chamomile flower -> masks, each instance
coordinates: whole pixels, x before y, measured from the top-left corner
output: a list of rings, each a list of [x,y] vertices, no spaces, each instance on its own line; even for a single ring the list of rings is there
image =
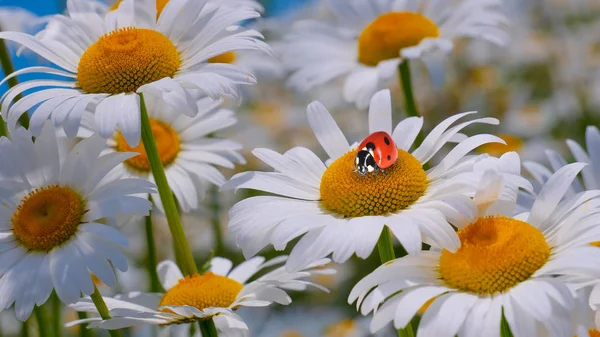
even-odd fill
[[[246,172],[235,175],[221,189],[248,188],[279,195],[251,197],[234,205],[230,211],[229,229],[237,238],[237,242],[246,257],[253,256],[270,243],[279,251],[295,238],[304,235],[291,252],[287,265],[292,270],[332,253],[335,262],[344,262],[354,253],[361,258],[367,258],[371,253],[386,224],[408,252],[414,253],[420,250],[422,241],[454,251],[460,246],[459,239],[449,222],[457,221],[460,209],[469,205],[472,201],[467,197],[475,192],[476,172],[471,172],[476,158],[464,156],[482,144],[503,140],[491,135],[482,134],[465,139],[455,146],[439,164],[426,171],[423,166],[451,139],[466,126],[477,123],[498,124],[495,118],[482,118],[451,125],[471,113],[458,114],[443,121],[431,131],[420,146],[408,153],[422,127],[423,119],[415,117],[405,119],[392,130],[391,92],[384,90],[375,95],[371,102],[368,119],[370,132],[385,131],[396,142],[398,158],[396,162],[382,173],[363,176],[353,170],[357,156],[357,143],[351,146],[325,107],[316,101],[308,106],[308,120],[317,139],[329,157],[326,164],[307,148],[296,147],[283,154],[267,149],[254,149],[253,154],[273,168],[276,172]]]
[[[198,114],[192,118],[181,114],[173,107],[159,99],[149,96],[146,100],[151,129],[157,145],[158,152],[170,186],[182,210],[188,212],[199,207],[201,201],[205,196],[207,188],[212,184],[219,186],[224,183],[226,179],[216,166],[233,169],[236,163],[245,163],[244,159],[238,152],[243,146],[232,140],[209,137],[214,133],[233,125],[237,120],[233,111],[219,108],[222,102],[219,100],[215,101],[209,98],[203,98],[196,100]],[[107,152],[136,152],[140,154],[123,162],[118,168],[121,178],[137,177],[154,182],[144,145],[140,143],[135,147],[129,146],[123,132],[117,131],[107,140],[108,146]],[[162,204],[157,193],[152,199],[161,210]],[[92,124],[85,118],[82,125]]]
[[[566,143],[576,161],[589,164],[581,170],[581,182],[578,178],[574,179],[572,184],[565,194],[568,197],[584,191],[600,189],[600,133],[597,127],[588,125],[585,136],[588,153],[583,148],[583,147],[573,140],[567,138]],[[531,161],[524,163],[524,166],[538,184],[543,185],[555,171],[568,163],[557,151],[547,149],[546,154],[550,165],[550,169],[538,163]]]
[[[304,91],[342,76],[346,77],[344,84],[344,95],[347,101],[356,103],[359,108],[366,108],[370,99],[375,92],[386,87],[389,80],[395,78],[398,65],[405,59],[419,59],[433,53],[449,53],[453,47],[453,40],[459,37],[478,37],[500,45],[507,44],[507,35],[500,26],[507,20],[498,9],[499,1],[493,0],[431,1],[369,0],[331,0],[331,6],[337,20],[337,25],[311,20],[297,22],[287,39],[284,46],[281,50],[284,66],[293,72],[289,82],[294,88]]]
[[[247,283],[248,280],[261,270],[279,265],[285,261],[287,257],[278,257],[268,261],[261,257],[256,257],[246,261],[232,269],[232,261],[219,257],[211,259],[211,266],[209,272],[184,277],[173,261],[166,261],[159,264],[157,270],[163,287],[167,291],[163,294],[148,294],[132,293],[119,297],[105,299],[112,318],[106,320],[96,317],[72,322],[68,325],[90,323],[89,327],[97,327],[105,329],[117,329],[145,324],[168,325],[191,323],[212,318],[218,330],[228,336],[249,336],[247,324],[234,311],[241,307],[265,307],[275,303],[287,305],[292,302],[285,290],[304,290],[309,286],[321,287],[303,279],[317,273],[327,273],[331,270],[317,268],[328,263],[328,258],[318,261],[301,271],[290,273],[285,271],[284,267],[279,267],[259,277],[254,281]],[[96,312],[96,308],[90,299],[85,299],[70,306],[79,311]]]
[[[349,303],[357,302],[364,314],[376,309],[370,330],[375,332],[393,320],[395,328],[403,328],[424,304],[431,302],[421,320],[417,334],[423,336],[500,336],[502,316],[504,316],[515,336],[573,336],[571,317],[576,298],[567,281],[570,277],[597,279],[600,274],[600,250],[589,245],[600,238],[600,191],[590,191],[562,200],[570,184],[585,164],[575,163],[559,169],[547,182],[529,212],[512,217],[516,204],[516,185],[507,184],[506,176],[490,170],[485,171],[474,199],[478,209],[474,212],[463,209],[464,225],[458,227],[461,246],[456,252],[434,250],[422,252],[387,262],[355,285],[349,297]]]
[[[22,321],[28,318],[34,306],[43,304],[54,289],[61,300],[66,303],[72,303],[78,300],[81,293],[89,295],[94,289],[90,272],[106,285],[113,285],[116,281],[112,266],[122,271],[127,270],[127,261],[120,248],[128,243],[125,237],[116,229],[101,223],[108,218],[124,214],[146,214],[151,207],[148,200],[134,196],[139,193],[154,193],[154,185],[139,179],[111,180],[105,177],[122,161],[135,156],[134,152],[100,155],[106,144],[100,136],[95,135],[77,144],[64,159],[59,159],[55,130],[48,121],[33,144],[31,132],[20,127],[12,133],[12,139],[0,138],[0,145],[0,203],[0,311],[14,304],[17,317]]]
[[[10,128],[14,128],[19,117],[28,110],[39,104],[32,115],[31,126],[35,136],[43,121],[51,117],[57,125],[63,125],[66,133],[73,136],[78,128],[85,108],[91,109],[95,115],[95,129],[105,138],[111,137],[118,126],[130,146],[136,146],[140,139],[140,99],[136,93],[145,93],[158,97],[181,113],[193,117],[198,113],[197,105],[189,90],[196,89],[214,98],[225,96],[238,97],[237,88],[238,84],[251,84],[255,82],[252,75],[232,65],[205,63],[210,58],[233,50],[248,49],[270,50],[257,32],[240,27],[234,30],[228,28],[244,20],[259,17],[257,12],[242,8],[215,8],[207,5],[207,0],[169,1],[160,12],[154,0],[124,0],[118,8],[103,15],[97,12],[81,11],[70,12],[68,17],[58,15],[52,18],[45,30],[35,37],[19,32],[1,32],[0,38],[20,43],[61,68],[31,67],[16,72],[10,76],[28,73],[42,73],[60,76],[66,80],[31,80],[9,90],[2,98],[2,112]],[[51,87],[27,95],[24,99],[12,104],[14,98],[25,89]]]

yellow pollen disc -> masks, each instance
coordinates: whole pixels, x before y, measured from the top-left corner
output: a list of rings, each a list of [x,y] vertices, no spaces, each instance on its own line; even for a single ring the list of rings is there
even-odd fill
[[[373,215],[383,215],[400,211],[410,206],[425,194],[427,187],[427,177],[420,162],[410,154],[399,149],[397,161],[390,167],[374,175],[368,173],[365,177],[353,171],[357,151],[353,150],[340,157],[327,168],[322,177],[320,187],[321,204],[324,209],[343,217],[359,217]]]
[[[382,61],[399,57],[401,49],[418,45],[425,38],[433,38],[439,36],[438,26],[428,18],[420,14],[412,12],[389,12],[378,17],[363,30],[358,39],[358,61],[369,66],[375,66]]]
[[[600,241],[596,241],[589,244],[596,247],[599,247],[600,249]]]
[[[166,5],[169,1],[170,0],[156,0],[156,6],[157,14],[156,19],[158,20],[159,17],[162,11]],[[109,9],[109,11],[113,11],[119,8],[120,4],[121,4],[122,0],[117,0]]]
[[[86,93],[103,93],[114,94],[135,92],[141,86],[168,77],[173,77],[179,69],[181,62],[179,52],[172,42],[160,32],[153,30],[130,27],[116,30],[103,36],[89,47],[83,54],[78,65],[77,79],[79,87]]]
[[[228,52],[221,54],[211,58],[206,61],[209,63],[222,63],[233,64],[236,60],[236,54],[233,52]]]
[[[524,142],[520,139],[512,135],[508,134],[501,134],[497,136],[506,141],[506,144],[496,143],[488,143],[483,145],[479,147],[479,151],[483,153],[487,153],[494,156],[499,156],[505,153],[513,151],[517,152],[523,148]]]
[[[172,163],[177,157],[180,151],[181,147],[180,139],[178,133],[169,125],[159,120],[151,119],[150,122],[152,132],[155,139],[158,151],[162,164],[166,167]],[[122,133],[118,132],[115,138],[116,143],[115,150],[119,152],[139,152],[140,154],[132,158],[128,159],[124,162],[126,166],[135,171],[146,173],[151,171],[149,161],[143,143],[140,142],[136,147],[130,147],[127,143]]]
[[[159,306],[178,306],[189,305],[201,310],[212,307],[225,308],[229,307],[235,300],[237,296],[242,289],[243,285],[232,279],[209,272],[201,275],[197,274],[180,279],[177,285],[168,290],[160,300]]]
[[[77,232],[86,212],[86,203],[79,193],[68,187],[53,185],[37,189],[31,192],[25,197],[21,201],[11,220],[14,235],[17,241],[28,250],[46,252],[69,241]]]
[[[350,319],[346,319],[339,322],[333,324],[325,328],[323,332],[323,337],[339,337],[354,336],[357,329],[356,323]]]
[[[543,234],[536,228],[525,222],[510,218],[499,216],[481,217],[457,233],[462,244],[455,254],[443,249],[441,256],[439,267],[440,278],[448,287],[481,295],[492,295],[506,291],[529,278],[547,262],[550,256],[550,248]]]

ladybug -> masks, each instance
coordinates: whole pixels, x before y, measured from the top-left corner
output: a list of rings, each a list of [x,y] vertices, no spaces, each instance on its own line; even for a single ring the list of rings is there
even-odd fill
[[[398,155],[397,147],[391,136],[387,132],[379,131],[371,134],[360,143],[355,160],[355,167],[354,172],[356,172],[363,176],[369,172],[375,174],[379,171],[387,168],[393,165],[397,161]]]

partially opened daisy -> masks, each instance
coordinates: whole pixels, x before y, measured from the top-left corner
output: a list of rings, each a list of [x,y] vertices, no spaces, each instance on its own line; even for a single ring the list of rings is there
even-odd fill
[[[465,225],[457,232],[462,246],[455,252],[444,250],[425,251],[394,260],[381,266],[358,283],[349,295],[349,303],[357,302],[364,314],[376,309],[370,328],[375,332],[393,320],[395,328],[404,328],[423,305],[432,301],[422,317],[417,334],[423,336],[499,337],[501,322],[504,316],[514,336],[573,336],[572,317],[576,295],[569,288],[567,281],[570,277],[597,279],[600,274],[600,249],[589,244],[600,239],[600,191],[583,192],[567,199],[561,200],[570,184],[585,164],[574,163],[558,170],[546,183],[529,212],[512,217],[516,202],[516,192],[513,185],[507,193],[504,176],[486,170],[474,199],[477,205],[476,212],[463,211]]]
[[[424,0],[405,1],[397,0],[332,0],[330,3],[337,22],[333,24],[311,20],[297,22],[281,50],[284,65],[293,72],[289,82],[291,86],[303,91],[330,81],[340,76],[345,76],[344,95],[347,101],[356,103],[359,108],[366,108],[371,97],[377,91],[386,87],[389,80],[395,77],[398,65],[405,59],[420,59],[432,53],[449,53],[453,47],[453,41],[460,37],[475,37],[484,39],[500,45],[507,43],[507,34],[503,31],[501,26],[506,20],[499,10],[499,0],[428,1]]]
[[[565,194],[565,196],[569,197],[586,190],[595,190],[600,189],[600,132],[596,126],[587,126],[585,136],[587,152],[582,146],[573,140],[567,138],[566,143],[576,161],[588,164],[581,171],[582,181],[578,178],[574,179],[572,184]],[[550,167],[550,169],[536,162],[530,161],[524,162],[524,166],[531,175],[536,183],[541,186],[547,181],[552,174],[563,166],[568,162],[558,152],[548,149],[546,153]],[[529,201],[533,196],[529,196],[525,202]]]
[[[370,133],[384,130],[396,143],[398,160],[383,173],[362,175],[354,171],[357,154],[357,143],[351,146],[325,107],[316,101],[308,106],[308,119],[317,139],[329,157],[326,164],[308,149],[301,147],[293,148],[282,155],[268,149],[254,149],[253,154],[273,168],[276,172],[246,172],[236,175],[221,188],[226,189],[249,188],[279,195],[251,197],[234,205],[230,211],[229,230],[236,235],[238,244],[246,257],[252,256],[270,243],[280,251],[294,238],[304,235],[291,252],[287,267],[294,269],[332,253],[335,262],[344,262],[354,253],[363,259],[370,255],[383,229],[387,225],[409,253],[420,251],[422,241],[455,251],[461,243],[450,223],[462,217],[459,210],[469,205],[474,192],[477,173],[472,172],[476,157],[464,157],[473,149],[483,144],[502,140],[494,136],[483,134],[464,139],[450,151],[440,163],[427,171],[423,168],[441,148],[464,128],[475,123],[497,124],[494,118],[475,119],[452,126],[456,121],[472,113],[457,114],[443,121],[431,131],[420,146],[408,153],[422,127],[423,119],[415,117],[405,119],[392,130],[391,98],[388,89],[375,94],[371,102],[368,120]]]
[[[103,14],[87,11],[74,11],[67,17],[60,15],[53,17],[44,31],[35,37],[19,32],[1,32],[0,38],[15,41],[32,50],[61,68],[33,67],[23,69],[10,76],[28,73],[42,73],[56,75],[66,79],[56,80],[31,80],[9,90],[2,98],[2,112],[10,128],[14,128],[19,117],[26,111],[36,106],[32,119],[32,127],[38,126],[50,116],[57,125],[77,130],[85,107],[95,112],[95,129],[105,138],[110,137],[118,126],[130,146],[137,146],[140,138],[140,99],[136,93],[145,93],[155,96],[174,107],[179,113],[194,117],[198,111],[196,103],[188,89],[196,89],[214,98],[225,96],[238,97],[238,84],[251,84],[255,82],[253,75],[229,64],[207,64],[209,58],[234,50],[251,49],[269,50],[258,32],[240,27],[234,30],[228,28],[244,20],[259,17],[257,12],[243,8],[207,6],[207,0],[169,1],[159,13],[155,0],[124,0],[116,10]],[[46,88],[27,95],[24,99],[12,104],[17,95],[30,88]]]
[[[122,161],[135,156],[135,153],[116,153],[101,155],[106,141],[97,134],[78,143],[63,160],[59,158],[56,134],[51,122],[47,122],[34,144],[31,133],[20,127],[11,134],[12,139],[0,138],[0,258],[0,310],[4,310],[14,303],[17,316],[20,320],[27,320],[35,304],[40,305],[46,301],[54,289],[61,300],[66,303],[72,303],[78,300],[82,294],[90,295],[94,289],[90,272],[106,285],[113,285],[115,281],[114,267],[122,271],[127,270],[127,261],[120,247],[127,244],[125,237],[117,230],[105,224],[108,218],[126,214],[146,215],[151,207],[149,200],[138,197],[138,193],[154,193],[154,184],[138,179],[111,180],[105,177]]]
[[[152,324],[164,326],[178,324],[192,323],[213,318],[216,327],[226,336],[249,336],[248,326],[234,311],[241,307],[264,307],[275,303],[286,305],[291,304],[291,298],[287,295],[286,290],[306,291],[307,286],[321,287],[304,279],[316,273],[329,273],[334,271],[320,267],[330,262],[328,259],[317,261],[303,270],[291,273],[285,271],[284,267],[279,267],[249,282],[247,281],[261,270],[283,264],[287,257],[278,257],[268,261],[261,257],[256,257],[246,261],[232,269],[232,261],[217,257],[211,260],[211,266],[208,272],[184,277],[173,261],[164,261],[158,265],[157,269],[163,288],[167,291],[163,294],[148,294],[132,293],[118,297],[105,299],[112,318],[106,320],[96,317],[72,322],[68,325],[90,323],[89,327],[96,327],[106,329],[117,329],[145,324]],[[78,311],[97,312],[91,299],[84,299],[71,307]]]
[[[234,111],[219,108],[222,102],[206,98],[198,99],[196,103],[199,113],[193,118],[180,114],[176,109],[160,100],[149,96],[146,100],[151,129],[157,145],[158,153],[165,171],[170,186],[183,212],[198,208],[209,185],[213,184],[219,186],[225,182],[225,178],[216,166],[233,169],[236,163],[245,163],[243,156],[237,152],[243,148],[241,144],[232,140],[213,137],[210,135],[237,123]],[[118,169],[122,178],[138,177],[154,182],[154,178],[151,172],[150,164],[143,144],[133,147],[129,146],[122,132],[116,131],[108,141],[108,147],[107,152],[136,152],[140,154],[123,162]],[[161,201],[157,194],[153,196],[153,200],[161,210]],[[91,124],[84,118],[83,125]]]

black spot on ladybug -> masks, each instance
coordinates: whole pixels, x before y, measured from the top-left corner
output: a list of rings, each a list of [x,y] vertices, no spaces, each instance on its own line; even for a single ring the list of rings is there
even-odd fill
[[[374,150],[375,148],[375,144],[372,142],[368,142],[365,146],[367,149]]]
[[[388,162],[390,159],[391,161],[391,157],[389,154],[387,157]]]
[[[390,139],[389,141],[388,137],[384,137],[384,141],[386,145],[390,145]]]

